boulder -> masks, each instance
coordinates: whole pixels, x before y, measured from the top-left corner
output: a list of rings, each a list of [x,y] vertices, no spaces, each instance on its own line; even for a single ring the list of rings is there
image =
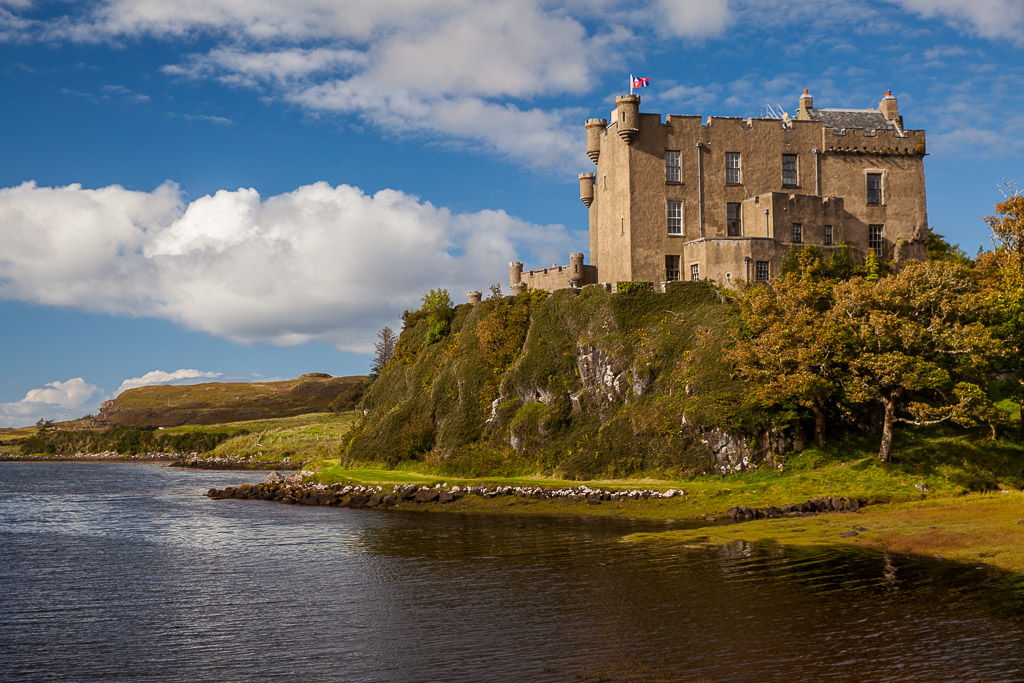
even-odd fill
[[[419,503],[425,503],[437,501],[440,494],[437,489],[430,489],[424,488],[415,493],[414,500]]]

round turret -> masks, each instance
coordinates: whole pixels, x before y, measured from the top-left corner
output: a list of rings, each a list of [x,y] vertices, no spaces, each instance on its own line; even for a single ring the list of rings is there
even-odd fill
[[[596,176],[594,173],[579,173],[580,199],[589,209],[594,199],[594,192]]]
[[[608,125],[607,119],[593,119],[589,119],[585,122],[587,138],[587,154],[596,165],[600,154],[600,139],[602,133]]]
[[[474,290],[467,292],[467,297],[468,303],[473,304],[481,303],[480,302],[482,298],[482,292]]]
[[[522,279],[523,263],[518,261],[510,262],[509,266],[510,272],[510,285],[514,288],[517,283],[521,283]]]
[[[621,95],[616,97],[617,117],[617,129],[620,136],[627,144],[631,144],[639,132],[639,109],[640,99],[639,95]]]

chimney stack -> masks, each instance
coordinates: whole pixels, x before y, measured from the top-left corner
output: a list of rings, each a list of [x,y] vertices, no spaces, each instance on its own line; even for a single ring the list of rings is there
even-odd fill
[[[810,118],[809,114],[809,110],[813,108],[813,99],[806,88],[805,88],[799,100],[799,108],[797,118],[799,120],[806,120]]]
[[[894,121],[898,121],[902,128],[902,122],[898,113],[897,99],[891,94],[891,91],[886,91],[885,95],[878,105],[878,109],[883,113],[887,120]]]

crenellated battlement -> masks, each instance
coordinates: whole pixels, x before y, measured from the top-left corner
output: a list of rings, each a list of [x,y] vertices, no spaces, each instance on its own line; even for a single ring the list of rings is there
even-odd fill
[[[837,129],[825,128],[822,132],[822,150],[827,153],[900,155],[926,155],[926,139],[924,130],[886,130],[855,128]]]

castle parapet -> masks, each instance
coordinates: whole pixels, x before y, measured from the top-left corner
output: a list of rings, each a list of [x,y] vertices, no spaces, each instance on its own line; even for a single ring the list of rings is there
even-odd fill
[[[840,130],[824,128],[822,149],[827,153],[900,155],[926,155],[926,139],[924,130],[906,130],[901,132],[893,130],[869,130],[857,128],[841,129]]]

